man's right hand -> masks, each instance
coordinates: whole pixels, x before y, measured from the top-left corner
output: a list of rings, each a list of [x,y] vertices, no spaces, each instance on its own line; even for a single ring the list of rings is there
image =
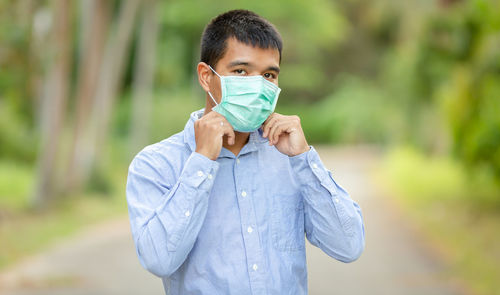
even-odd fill
[[[232,127],[225,117],[214,111],[210,112],[194,122],[196,148],[196,152],[201,154],[213,160],[216,160],[220,153],[222,148],[224,135],[228,135],[228,144],[233,146],[235,139],[235,134]]]

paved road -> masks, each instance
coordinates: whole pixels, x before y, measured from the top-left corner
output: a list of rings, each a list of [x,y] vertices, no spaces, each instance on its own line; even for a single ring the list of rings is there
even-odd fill
[[[313,295],[343,294],[347,295],[372,294],[446,295],[465,294],[444,275],[443,268],[439,260],[429,249],[403,216],[384,198],[378,193],[369,176],[371,167],[376,164],[377,152],[369,148],[318,148],[321,157],[336,179],[362,207],[366,228],[366,249],[359,261],[349,264],[343,264],[330,258],[320,250],[308,244],[307,252],[309,276],[309,293]],[[119,294],[123,295],[144,294],[163,294],[161,281],[141,268],[136,256],[129,230],[128,219],[124,217],[89,229],[66,241],[60,243],[49,251],[28,259],[0,274],[0,294],[11,295],[80,295],[87,294],[98,295]]]

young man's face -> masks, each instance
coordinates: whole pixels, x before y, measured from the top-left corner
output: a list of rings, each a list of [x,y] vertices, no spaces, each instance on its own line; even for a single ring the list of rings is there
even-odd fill
[[[248,76],[261,75],[266,79],[274,84],[278,85],[278,75],[280,70],[279,65],[280,60],[279,51],[273,48],[263,49],[242,43],[233,38],[227,40],[226,51],[222,58],[218,61],[214,69],[220,76]],[[217,101],[220,102],[221,94],[221,87],[220,80],[214,73],[209,81],[210,92],[211,91]]]

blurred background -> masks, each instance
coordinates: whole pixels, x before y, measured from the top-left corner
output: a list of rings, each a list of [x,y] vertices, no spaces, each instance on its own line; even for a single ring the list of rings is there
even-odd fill
[[[45,270],[30,277],[20,275],[23,263],[64,243],[91,227],[99,231],[107,228],[101,239],[122,231],[125,243],[130,243],[125,195],[127,168],[134,155],[143,148],[182,130],[191,112],[204,107],[204,94],[198,84],[195,69],[199,59],[199,42],[204,26],[215,16],[230,9],[243,8],[253,10],[276,25],[285,41],[279,82],[282,90],[276,112],[300,115],[308,143],[321,147],[335,174],[337,164],[354,173],[345,177],[355,191],[361,177],[371,180],[369,199],[377,198],[389,205],[384,209],[399,215],[398,223],[407,223],[413,238],[424,241],[426,252],[444,265],[438,275],[467,294],[500,294],[500,66],[500,2],[493,0],[422,0],[416,1],[308,0],[244,1],[78,0],[0,0],[0,273],[4,273],[4,287],[41,289],[52,287],[90,284],[74,277],[40,278]],[[380,230],[381,235],[373,235],[373,243],[389,249],[398,245],[383,243],[384,232],[396,230],[367,220],[367,230]],[[363,256],[357,263],[367,266],[352,271],[354,276],[376,266]],[[366,215],[382,209],[367,201],[363,209]],[[135,263],[132,267],[141,270],[132,247],[125,255]],[[386,284],[397,283],[398,279],[390,274]],[[371,243],[367,240],[367,258]]]

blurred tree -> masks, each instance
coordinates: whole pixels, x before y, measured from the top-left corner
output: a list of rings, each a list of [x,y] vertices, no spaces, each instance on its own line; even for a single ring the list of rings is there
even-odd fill
[[[0,157],[29,162],[35,161],[37,142],[41,139],[39,150],[40,175],[36,198],[41,200],[58,188],[49,188],[50,179],[59,177],[65,192],[72,193],[86,186],[91,175],[110,155],[109,147],[112,141],[128,142],[133,153],[155,138],[168,137],[176,117],[162,118],[153,125],[148,117],[157,106],[179,106],[169,99],[194,96],[189,105],[198,105],[203,94],[197,84],[195,66],[199,61],[199,43],[202,29],[211,18],[230,9],[243,8],[252,10],[273,22],[283,35],[284,47],[280,86],[283,90],[278,107],[290,113],[303,113],[307,120],[303,120],[309,135],[315,142],[370,142],[383,143],[410,142],[429,152],[453,153],[471,167],[484,167],[500,180],[500,140],[498,114],[500,51],[500,3],[494,0],[448,1],[406,1],[382,0],[374,2],[359,0],[262,1],[222,0],[216,3],[206,0],[174,1],[142,0],[79,0],[66,5],[67,20],[63,20],[55,2],[30,0],[0,1]],[[66,32],[60,26],[64,22],[68,23]]]
[[[72,11],[70,2],[63,0],[54,0],[53,5],[54,20],[53,39],[53,54],[51,64],[46,78],[45,87],[41,101],[42,106],[41,123],[41,131],[43,135],[39,157],[39,164],[37,176],[37,182],[34,193],[34,202],[35,206],[40,207],[46,206],[56,193],[57,157],[60,150],[60,144],[62,129],[64,122],[66,110],[66,105],[69,93],[70,80],[71,50],[71,13],[67,13]]]
[[[486,170],[500,183],[500,117],[498,113],[500,104],[500,2],[491,0],[477,0],[473,1],[440,1],[424,9],[412,9],[411,17],[403,15],[401,19],[400,37],[397,41],[396,50],[388,51],[386,62],[382,67],[382,77],[383,87],[397,99],[391,102],[397,105],[406,117],[406,126],[404,130],[407,140],[427,151],[451,152],[469,166],[470,176],[474,177],[478,174],[476,168]],[[409,25],[416,22],[418,26]],[[500,202],[499,194],[496,202]],[[406,14],[411,10],[405,9]]]
[[[36,118],[38,114],[35,110],[39,109],[40,87],[42,83],[41,78],[39,61],[42,55],[38,49],[40,38],[47,38],[47,32],[43,28],[41,17],[36,12],[41,4],[34,0],[21,0],[19,1],[0,1],[0,158],[9,158],[13,160],[31,163],[36,159],[36,144],[37,140],[35,127],[39,121]]]
[[[159,29],[158,14],[157,10],[158,6],[157,0],[145,0],[141,16],[140,32],[138,42],[138,51],[135,60],[135,65],[133,86],[132,107],[131,127],[130,150],[132,154],[149,142],[151,126],[151,116],[153,104],[153,90],[155,67],[157,41]]]
[[[81,186],[82,177],[81,172],[81,167],[85,166],[84,157],[81,156],[83,148],[86,143],[84,140],[84,131],[90,120],[90,112],[93,104],[95,103],[94,98],[99,80],[99,76],[104,52],[104,46],[107,39],[110,17],[110,2],[106,1],[89,0],[81,2],[86,4],[80,10],[80,24],[79,28],[81,32],[80,55],[76,90],[75,95],[76,100],[75,115],[73,126],[72,139],[70,145],[68,163],[66,173],[66,186],[62,191],[70,192]]]
[[[77,189],[80,189],[82,185],[86,183],[98,162],[96,159],[102,160],[103,149],[109,133],[109,126],[116,98],[119,92],[122,83],[128,55],[130,51],[133,30],[136,19],[137,13],[140,7],[141,0],[128,0],[124,1],[120,1],[119,13],[106,42],[104,56],[98,76],[98,82],[94,99],[91,107],[89,120],[87,124],[80,144],[74,148],[79,150],[73,152],[74,157],[77,157],[80,164],[77,169],[74,169],[68,173],[74,173],[72,182]]]
[[[444,33],[453,44],[451,48],[437,47],[448,56],[453,62],[449,72],[447,82],[440,87],[436,97],[442,100],[449,120],[453,142],[453,152],[472,168],[482,167],[490,171],[500,184],[500,3],[496,1],[481,1],[477,0],[458,6],[455,14],[443,18],[448,24]],[[499,196],[497,202],[500,202],[500,194]]]
[[[416,55],[416,62],[413,70],[415,74],[413,97],[422,105],[432,105],[443,110],[447,118],[452,141],[453,152],[472,167],[483,166],[492,171],[500,182],[500,117],[498,113],[500,106],[500,89],[497,85],[500,80],[500,13],[500,4],[495,1],[475,0],[477,1],[445,1],[431,17],[427,17],[421,37],[415,41]]]

